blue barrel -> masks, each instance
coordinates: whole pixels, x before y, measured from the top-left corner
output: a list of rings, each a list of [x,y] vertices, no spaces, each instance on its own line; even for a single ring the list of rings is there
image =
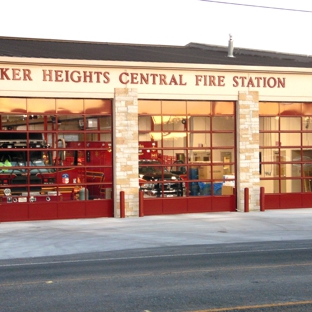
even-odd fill
[[[189,185],[190,195],[193,196],[197,196],[199,192],[199,187],[197,182],[190,182]]]
[[[211,195],[211,183],[199,182],[200,191],[200,195]]]
[[[214,195],[222,195],[222,187],[223,183],[214,183]]]
[[[190,168],[189,171],[189,179],[194,180],[198,179],[198,169],[196,168]]]

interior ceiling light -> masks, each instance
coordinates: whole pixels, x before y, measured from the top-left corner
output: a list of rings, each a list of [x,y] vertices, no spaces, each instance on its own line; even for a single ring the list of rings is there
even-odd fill
[[[163,138],[164,140],[169,139],[177,139],[186,137],[186,133],[184,132],[163,132],[165,133],[157,132],[151,132],[150,135],[153,140],[158,141],[162,139]]]
[[[163,124],[168,124],[181,122],[187,118],[190,118],[190,116],[156,116],[152,116],[152,117],[154,124],[161,124],[163,121]]]

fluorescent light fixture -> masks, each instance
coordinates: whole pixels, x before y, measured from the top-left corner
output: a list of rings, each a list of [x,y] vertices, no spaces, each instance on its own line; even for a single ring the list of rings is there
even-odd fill
[[[184,132],[162,132],[164,133],[158,132],[151,132],[150,135],[153,140],[157,141],[161,140],[162,137],[164,140],[169,139],[177,139],[186,137],[186,133]],[[163,137],[162,135],[163,133]]]
[[[163,119],[163,123],[170,123],[170,121],[172,117],[170,116],[152,116],[152,117],[154,124],[161,124],[162,122]]]
[[[190,116],[157,116],[152,116],[152,117],[154,124],[161,124],[162,121],[164,123],[162,124],[167,124],[181,122],[187,118],[190,118]]]

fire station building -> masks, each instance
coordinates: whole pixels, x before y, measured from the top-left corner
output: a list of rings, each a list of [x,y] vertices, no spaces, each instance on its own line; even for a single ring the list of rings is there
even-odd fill
[[[223,46],[219,46],[191,43],[185,46],[166,46],[67,41],[0,37],[0,222],[9,221],[107,217],[154,215],[224,211],[236,211],[268,209],[312,208],[312,57],[265,51],[234,48],[232,40]]]

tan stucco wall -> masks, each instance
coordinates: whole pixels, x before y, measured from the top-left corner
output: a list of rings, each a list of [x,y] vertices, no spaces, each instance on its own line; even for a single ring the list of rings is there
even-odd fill
[[[59,97],[102,98],[113,98],[115,88],[136,88],[140,99],[170,99],[209,100],[237,100],[238,92],[258,91],[260,101],[312,101],[310,89],[312,81],[311,69],[302,69],[263,67],[233,66],[214,65],[143,63],[121,62],[50,60],[28,59],[0,57],[0,96],[11,96],[13,91],[16,96],[55,97],[56,92]],[[283,86],[270,87],[267,82],[270,78],[285,82]],[[29,70],[31,81],[27,79],[23,80],[25,71]],[[86,75],[86,82],[78,81],[78,75]],[[141,75],[149,81],[141,81]],[[13,70],[17,79],[13,79]],[[253,82],[248,84],[250,77]],[[76,81],[71,81],[71,76]]]
[[[305,101],[312,102],[311,86],[312,82],[312,74],[310,69],[234,66],[179,64],[166,64],[119,62],[80,61],[28,59],[0,57],[0,96],[21,97],[104,98],[113,99],[114,145],[115,156],[114,171],[115,217],[119,216],[120,207],[119,196],[120,191],[124,191],[126,198],[126,216],[138,216],[138,103],[138,99],[221,100],[237,101],[237,188],[238,192],[237,205],[239,211],[244,211],[244,188],[249,187],[249,204],[250,210],[259,210],[259,101],[289,101],[298,102]],[[263,80],[271,78],[283,80],[283,85],[272,88],[263,85]],[[68,78],[71,72],[75,81],[78,75],[87,75],[86,82],[80,81],[75,82]],[[251,84],[247,85],[250,78],[259,82],[259,87]],[[51,78],[43,80],[47,71],[52,71]],[[100,79],[96,80],[96,73],[101,73]],[[141,81],[141,75],[149,81]],[[25,71],[30,75],[24,78]],[[90,72],[93,78],[89,78]],[[129,82],[125,83],[129,77]]]

